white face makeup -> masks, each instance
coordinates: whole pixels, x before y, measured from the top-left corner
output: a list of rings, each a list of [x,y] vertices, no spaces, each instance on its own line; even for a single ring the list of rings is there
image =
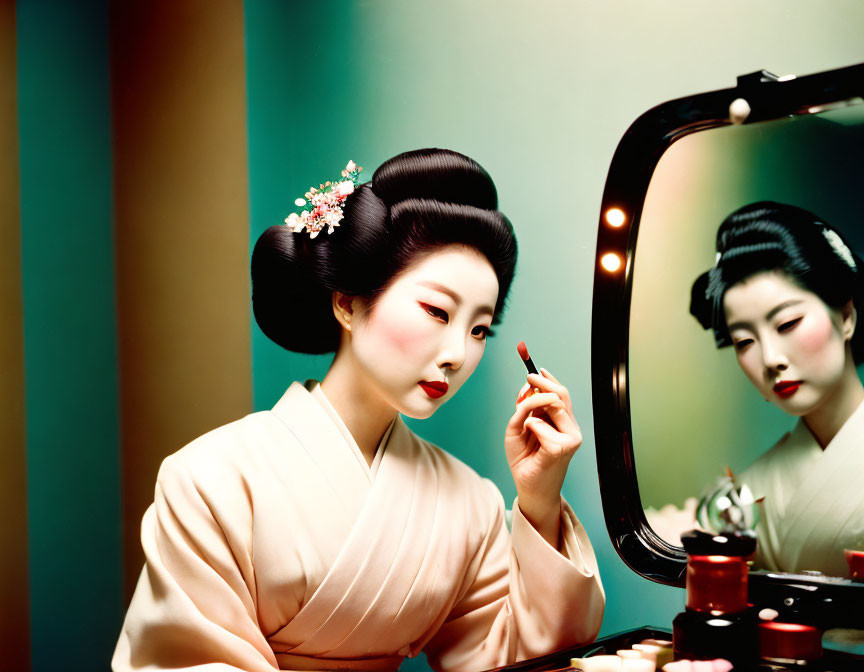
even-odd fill
[[[404,272],[381,294],[371,310],[353,321],[351,347],[355,362],[360,366],[374,393],[400,413],[413,418],[427,418],[457,391],[473,372],[482,357],[498,294],[498,281],[491,263],[477,251],[461,246],[448,246],[423,257]]]
[[[798,286],[779,270],[757,274],[730,288],[724,296],[725,315],[740,366],[761,395],[791,415],[804,417],[835,397],[843,384],[847,353],[847,343],[854,329],[854,315],[845,318],[840,310],[829,307],[815,294]]]

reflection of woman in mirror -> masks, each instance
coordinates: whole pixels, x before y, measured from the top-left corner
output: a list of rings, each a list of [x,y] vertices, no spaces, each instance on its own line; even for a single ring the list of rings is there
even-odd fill
[[[164,461],[157,481],[155,501],[143,518],[142,537],[146,560],[113,660],[114,670],[197,669],[229,670],[318,669],[396,670],[403,658],[425,652],[435,670],[486,669],[593,639],[600,628],[604,599],[592,547],[582,527],[560,492],[569,461],[581,441],[567,389],[548,373],[528,377],[534,394],[520,393],[503,442],[518,494],[509,533],[502,496],[494,485],[445,452],[416,436],[399,417],[428,418],[459,389],[479,364],[492,323],[499,321],[517,260],[512,226],[498,210],[495,186],[481,166],[459,153],[424,149],[392,158],[376,171],[371,182],[353,187],[358,170],[350,162],[341,180],[320,189],[330,195],[303,216],[266,230],[256,245],[252,261],[253,305],[258,324],[273,341],[296,353],[337,353],[322,382],[293,383],[272,411],[256,413],[204,435]]]
[[[718,347],[733,345],[740,368],[766,401],[799,419],[797,425],[735,480],[748,485],[756,498],[764,497],[758,535],[757,566],[784,571],[818,570],[832,575],[846,575],[844,548],[864,548],[864,488],[860,487],[864,461],[864,389],[855,366],[864,354],[864,330],[855,328],[862,301],[862,263],[835,230],[814,215],[794,206],[760,201],[735,211],[722,223],[717,235],[717,262],[694,283],[690,312],[707,328],[713,329]]]

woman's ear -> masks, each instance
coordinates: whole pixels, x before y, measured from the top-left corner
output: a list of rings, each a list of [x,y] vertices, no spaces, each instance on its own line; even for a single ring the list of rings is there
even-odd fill
[[[352,323],[355,317],[355,301],[356,297],[344,294],[335,290],[332,294],[332,306],[334,315],[339,323],[345,330],[350,332]]]
[[[841,308],[842,324],[842,330],[843,336],[846,341],[850,341],[854,334],[857,320],[857,313],[852,299],[851,299]]]

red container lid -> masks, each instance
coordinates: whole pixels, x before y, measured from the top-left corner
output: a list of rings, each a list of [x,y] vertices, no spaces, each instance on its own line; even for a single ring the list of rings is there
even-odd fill
[[[849,573],[848,577],[855,580],[864,581],[864,551],[846,549],[845,552],[847,563],[849,567]]]
[[[814,626],[773,621],[759,624],[760,655],[764,659],[788,661],[813,661],[822,657],[822,631]]]
[[[687,599],[686,607],[694,611],[721,613],[736,613],[747,609],[747,585],[748,567],[743,558],[717,555],[691,555],[688,559],[686,579]]]

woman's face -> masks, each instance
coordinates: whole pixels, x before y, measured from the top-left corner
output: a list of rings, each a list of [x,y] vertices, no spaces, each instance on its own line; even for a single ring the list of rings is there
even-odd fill
[[[848,342],[854,330],[855,315],[850,306],[842,311],[829,307],[818,296],[793,282],[782,271],[770,271],[757,274],[731,287],[724,296],[725,317],[741,368],[763,397],[771,401],[790,415],[804,416],[819,408],[836,394],[844,382]]]
[[[422,257],[398,276],[370,308],[352,321],[351,344],[353,356],[373,390],[391,407],[408,417],[427,418],[454,394],[474,371],[483,354],[498,294],[498,281],[491,263],[477,251],[463,246],[451,245]]]

